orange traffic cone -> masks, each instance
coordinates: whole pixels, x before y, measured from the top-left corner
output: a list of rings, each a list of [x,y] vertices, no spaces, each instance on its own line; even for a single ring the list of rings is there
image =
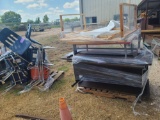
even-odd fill
[[[69,110],[66,103],[64,98],[60,98],[59,100],[60,112],[60,116],[61,120],[72,120],[72,118]]]

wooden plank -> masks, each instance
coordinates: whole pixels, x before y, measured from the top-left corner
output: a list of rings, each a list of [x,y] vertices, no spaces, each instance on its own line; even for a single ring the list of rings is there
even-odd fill
[[[60,21],[61,31],[64,31],[63,23],[62,16],[61,14],[60,17]]]
[[[70,16],[79,15],[83,17],[83,22],[84,30],[86,30],[86,22],[85,15],[83,14],[63,14],[61,15],[60,16],[60,21],[61,31],[64,31],[64,27],[63,24],[64,26],[63,21],[63,16]]]
[[[130,44],[130,42],[127,42],[122,40],[120,41],[68,41],[67,43],[71,44],[82,45],[97,45],[110,44]]]
[[[55,81],[63,74],[64,74],[64,71],[60,71],[53,77]]]
[[[134,33],[137,29],[135,29],[135,30],[127,32],[126,34],[125,32],[124,39],[123,41],[120,37],[115,37],[117,36],[121,33],[117,33],[107,37],[105,36],[104,36],[100,38],[95,38],[84,36],[80,36],[79,34],[75,33],[69,33],[64,36],[66,37],[59,39],[62,41],[64,41],[70,44],[84,45],[88,44],[89,45],[94,45],[109,44],[130,44],[130,42],[126,42],[125,40],[125,36],[126,37],[130,34]]]
[[[98,82],[84,81],[80,83],[79,82],[79,87],[89,88],[98,89],[104,91],[117,91],[122,93],[126,93],[127,91],[127,94],[133,94],[137,96],[138,94],[139,96],[139,92],[140,93],[142,89],[141,88],[137,88],[129,86],[123,85],[110,84]]]
[[[86,22],[85,15],[82,15],[83,19],[83,24],[84,30],[87,30],[86,26]]]
[[[136,30],[137,28],[137,6],[135,6],[134,9],[134,26]]]
[[[136,99],[136,95],[130,94],[130,95],[126,93],[121,93],[116,91],[102,90],[88,88],[85,88],[81,90],[84,91],[84,92],[94,94],[95,96],[99,96],[104,97],[116,99],[115,98],[125,99],[130,102],[132,102]]]
[[[128,6],[132,6],[136,7],[138,5],[126,3],[122,3],[119,5],[123,5],[124,7],[124,5]]]
[[[124,35],[124,27],[123,14],[123,4],[120,4],[120,25],[121,37],[125,36]]]
[[[63,14],[60,16],[68,16],[79,15],[85,15],[83,14]]]
[[[130,7],[135,7],[134,8],[134,26],[136,30],[137,28],[137,5],[125,3],[123,3],[119,5],[121,6],[119,7],[120,9],[120,27],[121,33],[121,37],[124,37],[124,15],[123,17],[124,13],[124,7],[127,6],[128,6],[130,11]],[[128,20],[128,21],[130,25],[130,20]]]
[[[58,80],[59,77],[63,74],[64,74],[64,71],[61,71],[57,72],[57,71],[53,73],[54,75],[52,78],[54,79],[49,81],[51,85],[51,86],[48,87],[50,88],[54,82]],[[36,87],[37,87],[43,90],[44,89],[46,89],[44,87],[47,82],[46,81],[42,83],[37,85]]]
[[[108,37],[108,40],[110,40],[114,38],[119,35],[120,35],[120,32],[113,34],[112,36]]]
[[[159,34],[160,32],[160,30],[141,30],[141,33],[144,34],[157,34],[155,33]]]
[[[105,38],[109,40],[113,39],[114,38],[118,35],[120,35],[120,32],[116,33],[115,33],[111,35],[104,35],[106,34],[102,35],[99,35],[98,38]]]

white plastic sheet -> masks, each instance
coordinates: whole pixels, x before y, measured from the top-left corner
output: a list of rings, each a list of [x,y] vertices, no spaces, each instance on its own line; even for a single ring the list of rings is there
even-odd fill
[[[117,31],[112,30],[114,31],[110,31],[114,28],[116,28],[120,26],[119,22],[112,20],[111,20],[107,26],[108,27],[102,27],[104,28],[97,29],[87,32],[80,32],[80,35],[85,36],[97,37],[99,35],[104,34],[108,34],[106,33],[110,34],[111,32],[111,34]]]

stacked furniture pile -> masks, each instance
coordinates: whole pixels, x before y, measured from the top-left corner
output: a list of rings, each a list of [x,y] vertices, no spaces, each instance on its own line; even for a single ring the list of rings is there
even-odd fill
[[[143,43],[141,35],[141,30],[137,26],[137,6],[132,4],[122,3],[124,4],[120,4],[120,22],[115,21],[111,20],[107,27],[102,28],[90,31],[86,30],[80,31],[73,31],[70,33],[66,33],[63,24],[62,17],[66,15],[60,15],[61,21],[61,25],[62,31],[61,36],[61,40],[73,45],[73,52],[66,55],[64,59],[69,61],[71,60],[73,64],[74,73],[75,77],[75,83],[71,86],[77,85],[77,90],[83,92],[87,92],[87,91],[91,92],[91,89],[98,91],[97,95],[101,95],[103,96],[100,92],[107,92],[111,90],[115,89],[119,92],[128,94],[130,94],[126,92],[136,93],[134,98],[138,97],[139,94],[144,92],[146,86],[149,86],[148,73],[149,65],[152,65],[153,56],[152,52],[143,46]],[[127,23],[123,18],[123,14],[128,14]],[[113,97],[118,97],[117,92],[116,95],[114,93]],[[120,98],[125,98],[125,96],[121,95]],[[83,21],[83,26],[85,25],[85,21]],[[88,27],[85,26],[84,29]],[[112,95],[107,95],[110,97]]]

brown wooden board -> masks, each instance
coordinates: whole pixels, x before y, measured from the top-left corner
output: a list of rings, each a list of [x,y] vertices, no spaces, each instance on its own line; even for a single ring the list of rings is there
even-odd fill
[[[64,73],[64,71],[57,71],[59,72],[54,72],[55,75],[53,76],[54,82],[58,80]],[[46,82],[42,82],[44,83],[37,84],[36,86],[43,88]]]
[[[125,93],[121,93],[117,91],[113,91],[115,92],[108,90],[101,90],[88,88],[84,88],[83,90],[82,88],[82,91],[88,93],[96,95],[94,96],[99,96],[103,97],[112,98],[114,99],[115,98],[125,99],[130,102],[132,102],[136,99],[136,95],[129,94]]]
[[[141,30],[141,33],[144,34],[160,34],[160,30]]]
[[[102,83],[98,83],[92,82],[84,81],[79,83],[79,87],[85,88],[80,90],[82,90],[82,91],[93,94],[97,96],[105,97],[110,98],[114,98],[112,99],[117,98],[124,99],[128,101],[133,102],[139,94],[140,94],[142,89],[141,88],[131,87],[122,85],[106,84]],[[148,85],[146,85],[145,92],[144,90],[143,97],[147,97],[145,96],[149,95],[148,90],[149,84],[149,80],[147,81]]]

